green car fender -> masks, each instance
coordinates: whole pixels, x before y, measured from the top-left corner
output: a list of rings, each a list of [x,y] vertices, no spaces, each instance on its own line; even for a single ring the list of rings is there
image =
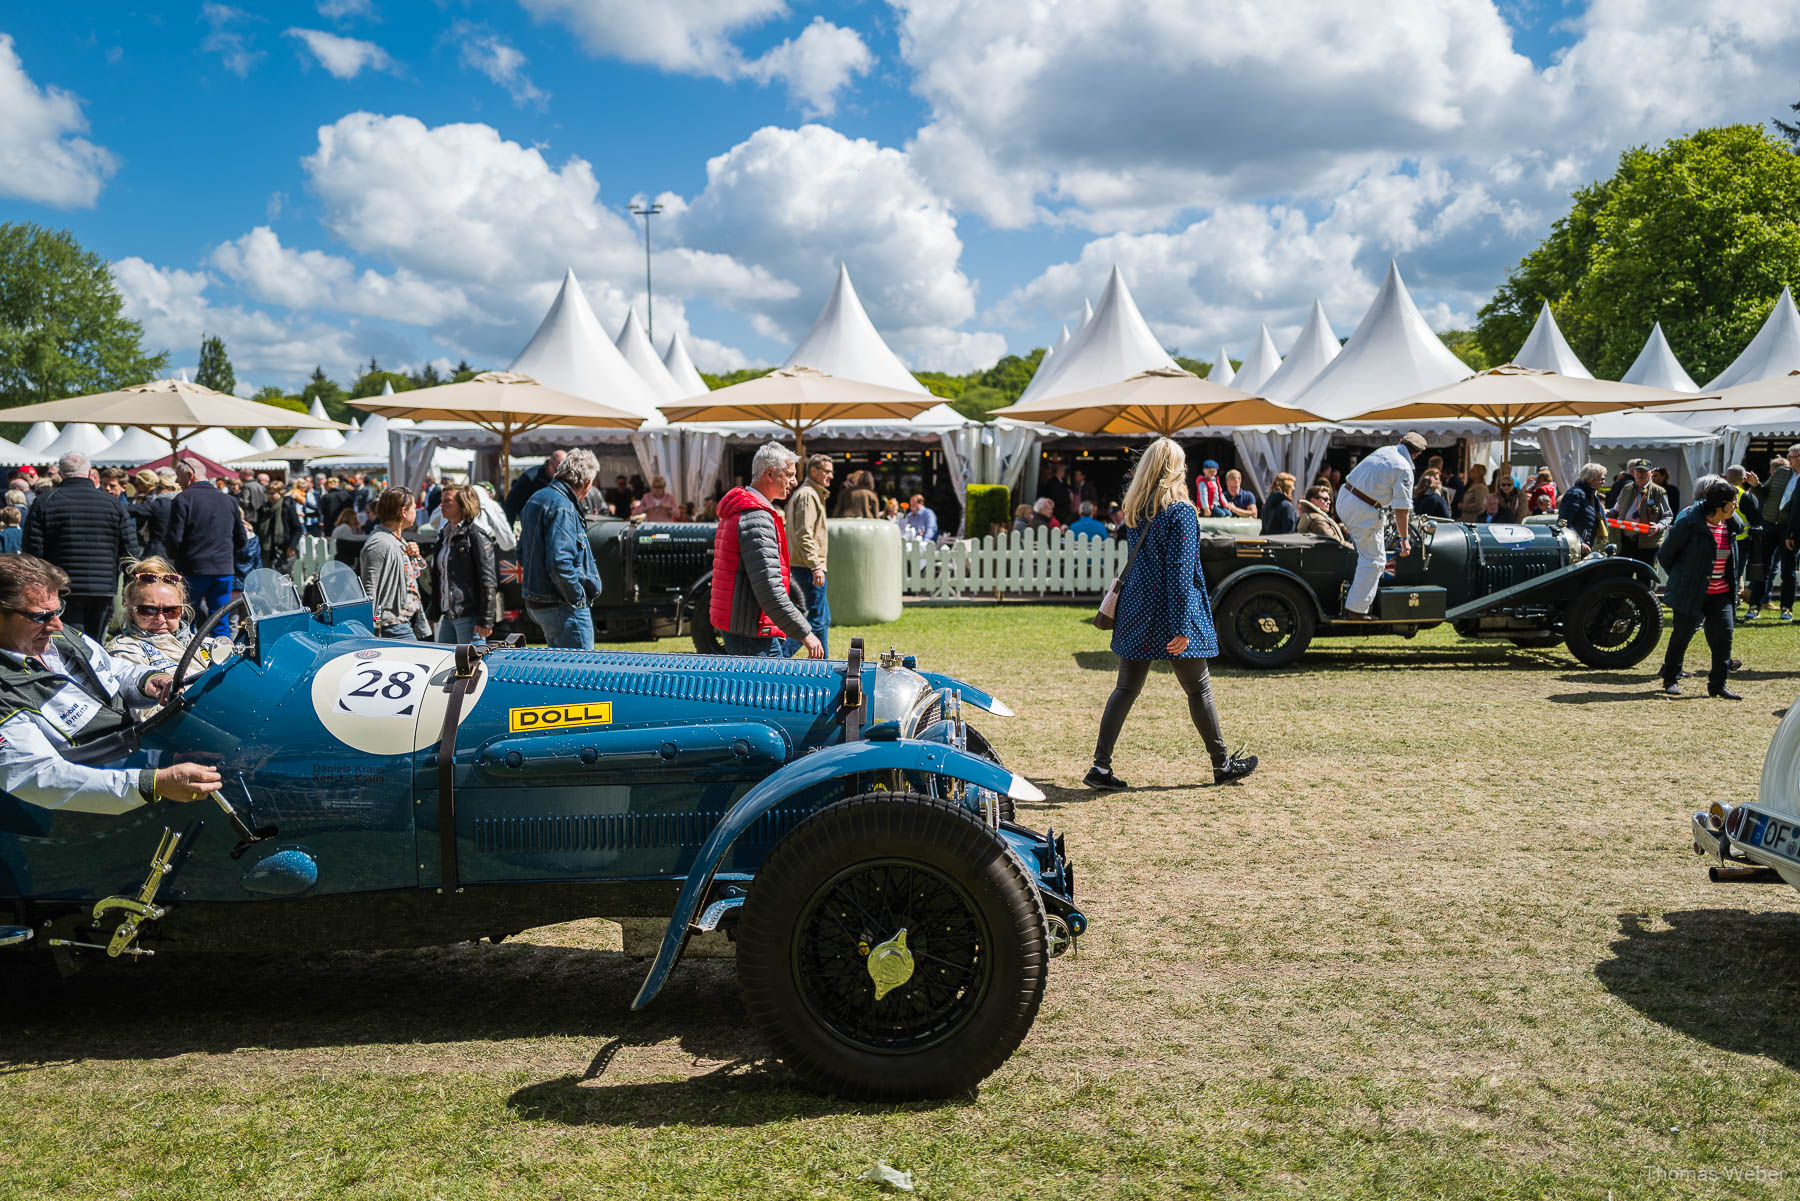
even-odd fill
[[[709,834],[684,882],[654,962],[632,1006],[640,1010],[655,998],[679,959],[689,930],[718,866],[735,841],[762,815],[793,795],[839,778],[870,772],[898,770],[950,777],[1027,802],[1042,800],[1044,794],[1026,779],[999,765],[940,743],[911,741],[880,742],[856,741],[830,746],[800,758],[760,782],[736,802]]]

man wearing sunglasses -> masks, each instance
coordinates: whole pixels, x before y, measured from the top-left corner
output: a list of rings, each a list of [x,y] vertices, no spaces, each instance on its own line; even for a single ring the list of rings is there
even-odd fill
[[[69,762],[63,752],[127,726],[132,720],[127,707],[166,700],[172,680],[167,672],[118,660],[78,631],[64,627],[61,617],[68,577],[54,565],[27,554],[0,555],[0,790],[23,802],[45,808],[96,813],[121,813],[153,801],[193,802],[221,787],[217,769],[193,762],[161,766],[91,765]]]

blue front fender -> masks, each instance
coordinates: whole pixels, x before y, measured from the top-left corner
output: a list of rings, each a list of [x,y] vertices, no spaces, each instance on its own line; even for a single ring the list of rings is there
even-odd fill
[[[835,779],[870,772],[897,770],[948,776],[1025,801],[1043,800],[1042,792],[1021,777],[999,765],[939,743],[858,741],[830,746],[807,755],[767,777],[737,801],[708,836],[686,878],[654,963],[632,1006],[639,1010],[655,998],[679,959],[689,928],[718,866],[735,841],[764,813],[793,795]]]

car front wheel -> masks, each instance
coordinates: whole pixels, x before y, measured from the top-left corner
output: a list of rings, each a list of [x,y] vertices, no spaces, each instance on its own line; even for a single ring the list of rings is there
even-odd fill
[[[775,1052],[807,1085],[846,1098],[890,1101],[953,1096],[972,1089],[1007,1060],[1029,1031],[1043,996],[1048,956],[1045,912],[1033,882],[999,835],[956,803],[907,793],[866,793],[832,805],[806,819],[778,844],[758,872],[742,910],[737,963],[746,1008]]]
[[[688,593],[687,606],[691,637],[696,653],[717,655],[724,653],[722,641],[710,618],[711,580],[709,576],[692,587]]]
[[[1624,669],[1638,664],[1652,652],[1661,637],[1663,623],[1662,612],[1650,588],[1635,580],[1616,579],[1599,582],[1576,596],[1565,614],[1564,633],[1570,650],[1584,665],[1605,669]]]

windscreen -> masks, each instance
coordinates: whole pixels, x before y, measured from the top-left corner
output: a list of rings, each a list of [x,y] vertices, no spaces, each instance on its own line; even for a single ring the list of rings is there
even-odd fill
[[[331,560],[321,567],[317,579],[321,594],[327,604],[336,605],[359,602],[365,600],[367,596],[357,572],[342,562]]]
[[[291,578],[270,568],[259,568],[249,573],[245,578],[244,592],[248,600],[251,619],[255,620],[298,611],[303,607],[298,590]]]

